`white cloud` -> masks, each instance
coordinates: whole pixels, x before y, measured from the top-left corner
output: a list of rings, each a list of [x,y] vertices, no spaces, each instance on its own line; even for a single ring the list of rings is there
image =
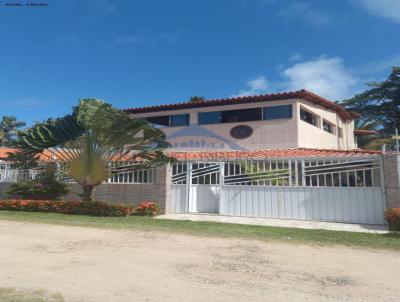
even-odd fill
[[[357,88],[360,83],[358,79],[353,73],[351,68],[345,66],[342,59],[337,57],[331,57],[321,56],[314,59],[297,63],[289,67],[280,69],[280,79],[275,82],[269,83],[264,75],[257,77],[251,80],[246,83],[247,88],[241,90],[235,96],[257,95],[258,94],[306,89],[331,100],[338,101],[350,97],[355,93]]]
[[[307,89],[329,99],[336,100],[340,100],[349,97],[354,93],[354,89],[359,81],[352,73],[350,69],[343,65],[343,59],[336,57],[330,58],[322,56],[313,60],[298,63],[282,71],[282,75],[284,79],[282,86],[289,90]]]
[[[377,16],[389,19],[395,22],[400,22],[400,0],[354,0],[358,5],[366,10],[371,14]]]
[[[278,16],[284,17],[290,19],[301,19],[315,26],[323,26],[329,24],[332,20],[331,16],[324,11],[320,9],[314,7],[308,2],[294,2],[289,5],[285,5],[285,8],[278,12]]]
[[[295,62],[293,61],[298,61],[302,60],[302,55],[299,53],[295,53],[293,54],[289,57],[288,61]]]
[[[245,89],[240,90],[238,94],[234,95],[236,97],[243,96],[256,95],[266,93],[267,90],[269,85],[267,80],[264,76],[260,76],[248,81],[246,84],[247,88]]]

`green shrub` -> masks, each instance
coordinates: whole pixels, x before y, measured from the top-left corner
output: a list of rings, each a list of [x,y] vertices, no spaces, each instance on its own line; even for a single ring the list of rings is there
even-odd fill
[[[384,216],[387,221],[389,225],[390,230],[396,231],[400,231],[400,208],[392,208],[385,212]]]
[[[18,211],[37,212],[46,212],[81,215],[102,216],[128,216],[132,214],[133,210],[132,206],[124,204],[111,204],[103,202],[98,202],[84,203],[80,201],[63,201],[41,200],[0,200],[0,210]]]
[[[58,181],[53,173],[45,173],[37,178],[32,180],[24,181],[11,184],[8,188],[5,193],[8,198],[19,199],[48,200],[55,200],[59,199],[63,196],[69,192],[69,187],[65,183]]]

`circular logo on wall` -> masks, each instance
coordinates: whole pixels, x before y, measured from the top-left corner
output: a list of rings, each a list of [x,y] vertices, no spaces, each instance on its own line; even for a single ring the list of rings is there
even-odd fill
[[[253,130],[250,126],[244,125],[234,126],[230,131],[230,135],[234,138],[239,139],[243,139],[247,138],[251,136],[253,132]]]

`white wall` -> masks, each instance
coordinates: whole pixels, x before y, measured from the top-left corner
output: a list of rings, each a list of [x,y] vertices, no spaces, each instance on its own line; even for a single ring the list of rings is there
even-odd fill
[[[292,100],[270,101],[244,104],[175,110],[136,114],[130,114],[134,117],[144,117],[190,113],[190,127],[166,127],[161,129],[167,134],[168,141],[173,145],[178,145],[172,149],[187,150],[199,150],[210,149],[214,150],[229,149],[248,149],[252,150],[263,149],[279,149],[303,147],[308,148],[351,149],[355,148],[353,131],[354,123],[343,123],[336,113],[323,107],[304,100]],[[256,108],[288,104],[293,104],[293,119],[288,119],[231,123],[216,124],[204,125],[197,125],[197,113],[226,110]],[[300,105],[321,117],[321,122],[319,128],[300,120]],[[246,139],[236,139],[230,136],[230,130],[236,125],[247,125],[253,128],[253,132],[252,136]],[[322,118],[332,123],[337,126],[338,124],[343,130],[343,139],[338,139],[336,128],[335,136],[322,130]],[[179,133],[185,128],[185,133]],[[188,147],[181,147],[186,143]],[[189,146],[191,140],[193,145]]]
[[[354,134],[354,122],[345,122],[339,117],[337,113],[328,109],[305,100],[299,100],[296,104],[299,113],[301,107],[317,115],[319,119],[319,123],[318,127],[301,120],[299,114],[298,117],[299,122],[298,129],[298,143],[299,147],[311,148],[344,149],[355,149]],[[333,134],[327,132],[322,130],[323,119],[335,125],[335,130]],[[338,133],[338,127],[341,127],[343,132],[343,138],[339,138]]]

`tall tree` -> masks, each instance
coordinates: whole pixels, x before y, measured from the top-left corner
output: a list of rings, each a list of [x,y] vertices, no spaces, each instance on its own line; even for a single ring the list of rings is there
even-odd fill
[[[373,150],[380,150],[383,144],[390,145],[392,141],[391,136],[386,136],[378,131],[380,127],[381,127],[379,123],[375,121],[368,120],[361,118],[356,121],[354,126],[355,130],[359,132],[356,138],[357,142],[357,146],[362,149]]]
[[[0,122],[0,146],[12,146],[16,139],[17,130],[26,125],[25,122],[19,121],[18,121],[16,117],[12,116],[3,116],[1,121]]]
[[[64,173],[81,185],[83,192],[83,202],[90,202],[93,198],[93,189],[115,174],[125,171],[150,167],[172,161],[163,151],[168,145],[165,140],[165,135],[162,131],[151,126],[147,121],[132,119],[125,113],[98,99],[82,99],[77,107],[73,108],[73,113],[64,117],[39,123],[19,134],[18,146],[26,156],[34,156],[38,154],[42,156],[48,156],[50,160],[58,162]],[[123,166],[116,167],[112,163],[125,161]]]
[[[205,98],[201,96],[191,96],[189,100],[188,99],[188,103],[194,103],[201,102],[205,101]]]
[[[395,128],[400,129],[400,67],[393,67],[389,76],[384,82],[372,82],[368,84],[370,88],[360,94],[355,95],[353,98],[345,100],[341,103],[348,109],[361,114],[362,118],[369,121],[373,121],[379,124],[378,128],[382,134],[390,135],[394,133]]]

